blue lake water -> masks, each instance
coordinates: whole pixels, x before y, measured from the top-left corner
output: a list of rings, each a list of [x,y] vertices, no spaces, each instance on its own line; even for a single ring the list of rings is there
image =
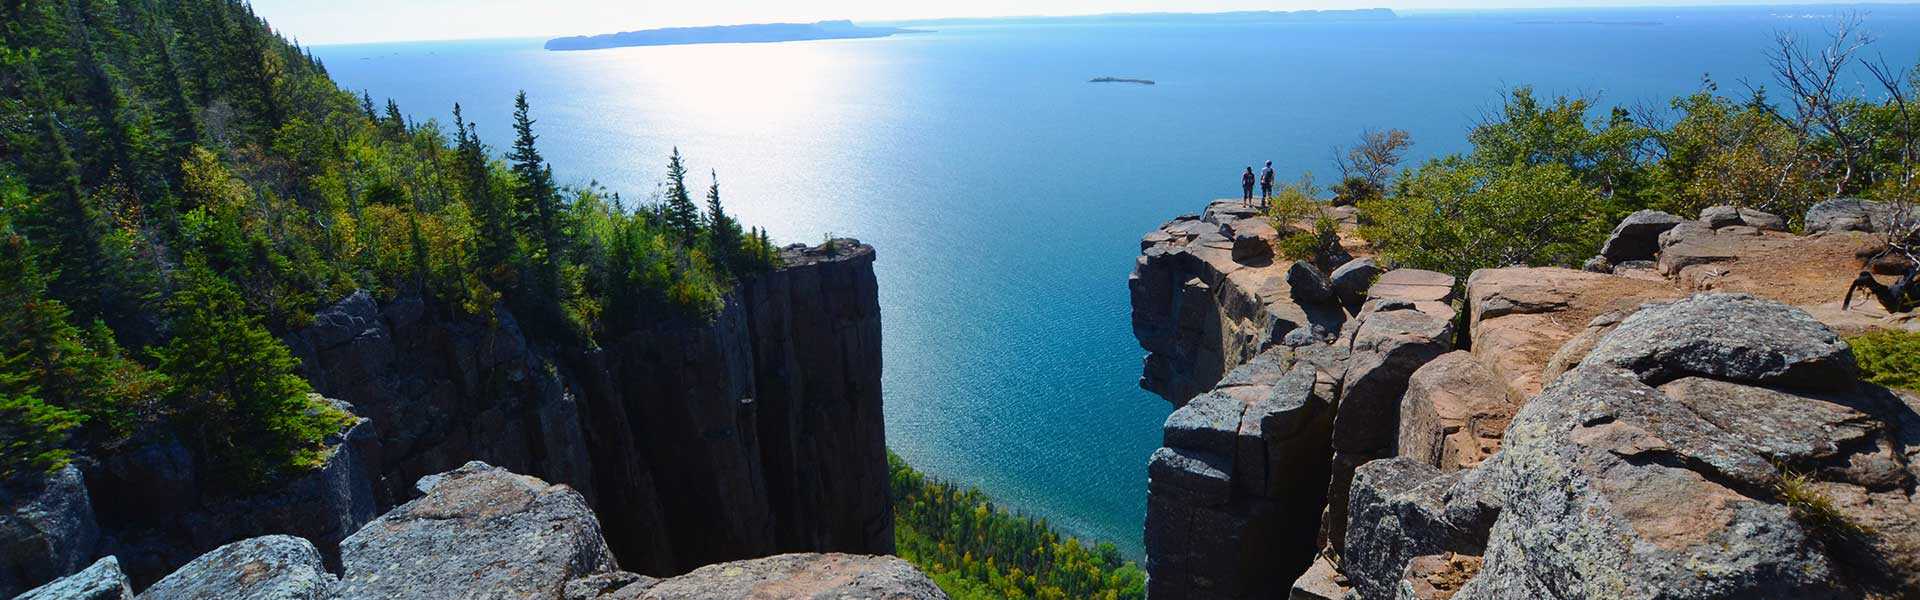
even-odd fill
[[[934,33],[879,39],[756,45],[677,46],[553,53],[531,40],[328,46],[313,49],[343,86],[395,99],[415,118],[445,117],[456,100],[496,147],[508,142],[512,95],[524,88],[532,101],[543,150],[566,182],[597,181],[634,199],[656,193],[669,149],[678,145],[696,174],[717,169],[728,207],[781,242],[817,242],[829,234],[856,237],[876,245],[885,340],[885,385],[889,445],[925,472],[982,487],[998,499],[1082,535],[1113,541],[1137,557],[1145,502],[1145,463],[1170,405],[1136,387],[1141,352],[1130,334],[1126,282],[1143,232],[1212,198],[1235,195],[1241,168],[1271,159],[1283,175],[1311,169],[1332,181],[1331,149],[1373,126],[1409,129],[1420,158],[1464,149],[1466,131],[1511,85],[1530,84],[1545,92],[1597,96],[1604,104],[1661,104],[1712,74],[1732,96],[1769,77],[1764,52],[1780,29],[1817,34],[1835,8],[1714,8],[1404,14],[1389,22],[1240,24],[1020,25],[941,27]],[[1858,9],[1881,40],[1872,50],[1901,65],[1920,59],[1920,8],[1876,5]],[[1095,76],[1146,77],[1159,85],[1089,84]]]

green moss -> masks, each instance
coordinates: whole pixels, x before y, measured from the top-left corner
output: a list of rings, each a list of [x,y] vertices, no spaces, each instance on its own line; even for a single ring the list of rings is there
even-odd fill
[[[1920,333],[1902,331],[1884,330],[1860,335],[1848,339],[1861,370],[1863,378],[1870,382],[1889,387],[1905,389],[1920,389]]]

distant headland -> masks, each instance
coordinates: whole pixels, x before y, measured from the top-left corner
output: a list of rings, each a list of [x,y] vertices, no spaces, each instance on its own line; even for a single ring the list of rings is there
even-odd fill
[[[1146,85],[1155,85],[1156,81],[1145,79],[1109,77],[1097,77],[1088,81],[1091,83],[1124,83]]]
[[[1391,9],[1383,8],[1361,9],[1276,11],[1243,11],[1203,13],[1171,12],[1115,13],[1084,15],[1044,15],[915,19],[873,22],[874,24],[900,27],[974,25],[1058,25],[1172,23],[1217,24],[1391,20],[1398,16]]]
[[[577,36],[552,39],[544,45],[547,50],[558,51],[590,50],[623,47],[726,43],[767,43],[816,40],[878,38],[915,31],[893,27],[871,27],[856,25],[852,21],[842,20],[811,23],[783,23],[654,29],[589,36]]]

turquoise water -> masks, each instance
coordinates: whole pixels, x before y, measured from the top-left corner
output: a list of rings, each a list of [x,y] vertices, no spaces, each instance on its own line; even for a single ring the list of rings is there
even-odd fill
[[[1312,169],[1332,181],[1331,148],[1371,126],[1412,131],[1419,157],[1463,149],[1465,132],[1509,85],[1532,84],[1544,91],[1598,96],[1605,103],[1662,105],[1711,73],[1738,96],[1739,80],[1766,81],[1765,50],[1777,29],[1816,30],[1836,8],[1746,8],[1414,14],[1390,22],[1245,25],[966,26],[895,38],[764,45],[678,46],[549,54],[534,40],[333,46],[314,49],[340,83],[399,101],[415,117],[445,116],[457,100],[492,144],[507,142],[513,92],[528,90],[545,152],[564,181],[596,180],[635,199],[655,193],[669,148],[678,145],[696,174],[718,169],[727,204],[748,222],[769,227],[778,242],[817,242],[829,234],[858,237],[879,247],[889,445],[925,472],[982,487],[1000,500],[1081,534],[1111,540],[1137,556],[1145,501],[1145,462],[1170,406],[1135,387],[1141,353],[1130,334],[1126,285],[1141,233],[1212,198],[1234,195],[1242,167],[1271,159],[1283,174]],[[1910,64],[1920,55],[1920,8],[1863,7],[1889,61]],[[1095,76],[1147,77],[1160,85],[1088,84]]]

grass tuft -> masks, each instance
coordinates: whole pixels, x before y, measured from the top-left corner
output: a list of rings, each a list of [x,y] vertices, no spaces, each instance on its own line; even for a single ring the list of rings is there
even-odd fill
[[[1871,529],[1851,519],[1834,503],[1833,499],[1819,489],[1818,482],[1806,474],[1783,470],[1774,490],[1776,494],[1788,507],[1796,520],[1816,534],[1828,537],[1850,538],[1872,535]]]

